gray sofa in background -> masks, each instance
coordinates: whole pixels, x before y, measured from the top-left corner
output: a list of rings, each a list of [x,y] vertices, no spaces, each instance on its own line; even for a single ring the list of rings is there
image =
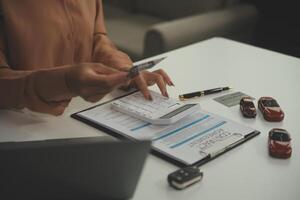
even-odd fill
[[[155,55],[216,36],[220,36],[244,42],[249,42],[257,19],[257,10],[252,5],[244,4],[237,0],[103,0],[104,4],[104,11],[106,26],[110,37],[119,48],[129,54],[134,61]]]

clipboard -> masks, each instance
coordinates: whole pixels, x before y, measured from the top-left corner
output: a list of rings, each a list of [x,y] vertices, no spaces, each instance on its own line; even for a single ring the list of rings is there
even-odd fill
[[[187,119],[169,126],[158,127],[153,125],[143,124],[134,129],[134,131],[139,131],[139,138],[127,131],[127,129],[120,128],[121,125],[111,123],[114,120],[104,119],[113,112],[118,112],[110,109],[110,103],[116,100],[136,92],[134,91],[109,101],[97,105],[72,114],[71,117],[119,139],[124,140],[135,140],[152,139],[152,144],[151,153],[156,156],[161,158],[178,166],[181,167],[192,165],[200,166],[214,159],[260,134],[260,132],[249,127],[244,126],[230,120],[208,112],[201,110],[201,113],[197,113],[197,115],[186,118],[190,118],[194,117],[196,119]],[[220,137],[220,135],[214,134],[221,130],[222,126],[228,127],[232,135],[227,136],[232,140],[227,139],[219,143],[219,148],[217,145],[208,147],[203,151],[195,152],[199,149],[194,150],[191,146],[193,141],[195,143],[208,136],[208,139],[203,143],[207,144],[209,137]],[[205,130],[186,139],[166,147],[161,145],[169,139],[170,141],[174,136],[175,140],[176,134],[187,134],[190,129],[198,130],[203,128],[201,124],[211,120],[215,120],[217,124]],[[162,129],[163,131],[158,131],[158,136],[150,138],[144,138],[140,136],[150,128],[157,129]],[[119,118],[123,117],[132,121],[138,119],[133,119],[129,116],[123,116],[123,113],[115,113]],[[166,134],[161,134],[164,130],[172,130],[172,128],[175,130],[164,133]],[[242,135],[238,135],[241,130],[246,132]],[[98,114],[105,116],[104,118],[99,118]],[[195,145],[203,146],[201,143]],[[183,148],[181,153],[179,148]],[[143,122],[137,121],[137,124]],[[188,151],[190,147],[191,152]],[[102,112],[108,112],[106,113],[100,113]]]

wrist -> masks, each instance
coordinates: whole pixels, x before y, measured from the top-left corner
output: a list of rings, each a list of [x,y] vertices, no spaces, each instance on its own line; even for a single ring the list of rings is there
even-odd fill
[[[60,67],[52,69],[42,70],[37,71],[33,73],[34,78],[35,82],[35,89],[36,91],[43,100],[47,102],[56,101],[63,101],[69,99],[70,99],[75,96],[70,89],[67,84],[66,79],[66,74],[70,69],[73,66],[68,66],[66,67]]]

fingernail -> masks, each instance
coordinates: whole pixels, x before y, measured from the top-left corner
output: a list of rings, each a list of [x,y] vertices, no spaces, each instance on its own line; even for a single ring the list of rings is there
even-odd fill
[[[166,90],[164,93],[164,96],[169,98],[168,92]]]
[[[171,86],[175,86],[173,82],[171,80],[170,84],[171,82]]]

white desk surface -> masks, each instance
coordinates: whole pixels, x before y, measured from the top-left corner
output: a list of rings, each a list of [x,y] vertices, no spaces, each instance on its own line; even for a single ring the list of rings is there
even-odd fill
[[[203,109],[231,119],[261,131],[260,135],[201,167],[205,177],[201,182],[183,191],[177,191],[169,187],[166,180],[168,174],[174,171],[177,167],[152,155],[148,157],[143,173],[133,199],[154,200],[152,199],[177,200],[203,199],[207,200],[218,199],[239,199],[248,200],[258,199],[269,200],[283,199],[296,200],[300,199],[300,75],[300,59],[284,55],[221,38],[214,38],[209,40],[186,47],[164,54],[168,56],[166,60],[159,64],[157,68],[163,68],[171,76],[176,87],[169,88],[170,96],[175,97],[183,93],[222,86],[233,86],[233,90],[203,97],[193,101],[200,103]],[[79,98],[75,98],[63,116],[55,117],[29,112],[0,111],[0,141],[15,141],[73,137],[97,136],[106,134],[69,117],[70,114],[94,105],[83,101]],[[256,119],[246,119],[242,117],[238,106],[228,108],[214,101],[212,98],[236,91],[241,91],[256,98],[255,102],[262,96],[272,96],[277,99],[286,114],[283,122],[277,123],[266,122],[259,111]],[[286,161],[269,157],[267,149],[267,135],[269,130],[275,127],[288,129],[292,137],[292,146],[293,150],[292,157]],[[116,95],[120,95],[119,91],[103,99],[107,100]]]

